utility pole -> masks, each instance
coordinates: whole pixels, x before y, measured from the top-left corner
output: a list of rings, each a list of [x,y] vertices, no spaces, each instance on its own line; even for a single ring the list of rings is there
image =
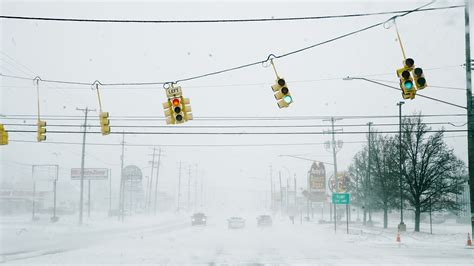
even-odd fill
[[[124,221],[124,200],[125,188],[123,172],[124,166],[124,143],[125,145],[124,138],[124,133],[122,133],[122,139],[121,146],[122,144],[121,163],[121,172],[120,176],[121,176],[120,182],[119,201],[119,220]]]
[[[198,195],[197,191],[198,175],[198,166],[197,164],[195,165],[196,169],[195,167],[196,172],[195,172],[194,189],[194,211],[198,210],[197,209],[197,195]]]
[[[152,165],[151,168],[151,172],[149,180],[149,182],[147,190],[148,190],[147,207],[150,212],[151,208],[151,198],[152,192],[153,174],[154,169],[155,155],[156,149],[157,148],[153,147],[152,162],[151,160]]]
[[[160,166],[161,158],[161,153],[162,151],[160,146],[159,151],[157,167],[157,172],[155,182],[155,190],[154,207],[154,214],[158,213],[157,212],[157,205],[158,187],[158,182]]]
[[[59,177],[59,165],[56,165],[56,177],[53,182],[54,195],[53,206],[53,217],[51,217],[51,221],[54,222],[55,222],[59,219],[56,216],[57,191],[57,181]]]
[[[77,108],[76,109],[76,110],[83,111],[85,113],[84,126],[83,124],[84,129],[83,134],[82,151],[81,162],[81,169],[80,190],[80,197],[79,216],[79,225],[83,225],[83,202],[84,182],[84,174],[85,154],[85,145],[87,128],[87,124],[88,112],[90,111],[94,111],[96,110],[91,110],[86,107],[85,109]]]
[[[188,178],[188,187],[187,204],[187,209],[189,212],[190,208],[190,193],[191,177],[191,165],[189,165]]]
[[[404,224],[403,217],[403,193],[402,176],[403,178],[402,169],[402,164],[403,160],[402,159],[402,127],[401,125],[402,121],[401,117],[402,111],[402,105],[404,104],[403,100],[396,104],[399,106],[399,176],[400,196],[400,223],[398,226],[398,230],[403,232],[406,231],[406,225]]]
[[[112,173],[111,169],[109,169],[109,214],[111,214],[112,206],[112,177],[111,173]]]
[[[371,127],[373,123],[369,121],[368,126],[368,157],[367,178],[366,182],[367,188],[366,192],[367,192],[366,198],[370,201],[366,205],[367,210],[368,208],[369,220],[368,222],[369,226],[372,226],[371,205],[372,204],[371,197],[371,182],[370,178],[371,160]],[[367,203],[367,199],[366,202]]]
[[[273,182],[272,169],[272,165],[270,165],[270,205],[269,203],[270,207],[270,210],[273,210]]]
[[[204,203],[204,173],[202,169],[201,172],[201,201],[200,199],[201,205],[201,210],[203,209]]]
[[[470,0],[465,0],[465,39],[466,73],[466,91],[467,109],[468,147],[468,169],[469,177],[470,201],[471,223],[471,236],[474,232],[474,157],[473,159],[474,153],[474,114],[472,110],[473,104],[472,90],[471,67],[470,40],[470,33],[469,10],[469,4]]]
[[[332,193],[339,193],[339,185],[337,175],[337,165],[336,152],[337,154],[336,147],[335,133],[336,131],[334,125],[336,120],[341,120],[340,118],[338,119],[333,117],[332,116],[330,120],[322,120],[325,121],[330,121],[331,123],[331,130],[332,131],[328,132],[332,134],[332,139],[331,144],[333,155],[334,176],[335,184],[335,192]],[[337,225],[337,211],[336,204],[333,204],[334,220],[334,230],[336,233]]]
[[[281,210],[280,210],[282,217],[283,215],[283,191],[282,184],[281,175],[281,171],[279,171],[279,175],[280,191],[280,196]]]
[[[181,188],[181,176],[182,162],[180,161],[179,165],[178,182],[178,193],[177,208],[178,213],[180,209],[180,204]]]

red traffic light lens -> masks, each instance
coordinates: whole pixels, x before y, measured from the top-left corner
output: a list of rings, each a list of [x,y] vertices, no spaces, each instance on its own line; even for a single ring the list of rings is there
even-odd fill
[[[174,106],[178,106],[180,104],[180,100],[176,98],[172,100],[172,105]]]

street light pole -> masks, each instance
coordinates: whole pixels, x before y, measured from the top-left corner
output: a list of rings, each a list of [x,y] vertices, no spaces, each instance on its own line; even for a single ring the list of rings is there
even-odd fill
[[[398,226],[399,231],[406,231],[406,225],[404,224],[403,217],[403,199],[402,178],[402,135],[401,137],[402,128],[401,124],[402,120],[401,121],[402,106],[405,102],[401,101],[396,105],[399,106],[399,176],[400,196],[400,223]]]

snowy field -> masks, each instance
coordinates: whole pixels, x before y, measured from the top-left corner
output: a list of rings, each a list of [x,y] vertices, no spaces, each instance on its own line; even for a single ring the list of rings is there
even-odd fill
[[[474,250],[466,247],[466,234],[468,226],[449,221],[440,225],[435,225],[436,232],[432,235],[426,232],[414,233],[412,228],[401,235],[401,244],[397,244],[395,228],[384,230],[377,226],[371,228],[363,227],[359,224],[351,224],[350,234],[346,233],[345,223],[338,225],[338,231],[334,234],[334,225],[295,221],[293,225],[289,220],[276,218],[271,228],[257,228],[255,216],[248,216],[245,229],[227,229],[226,217],[209,216],[207,226],[191,226],[188,215],[166,214],[156,218],[147,216],[129,218],[123,223],[106,217],[89,220],[81,227],[64,220],[58,224],[20,222],[22,217],[3,218],[1,224],[1,262],[9,265],[56,264],[60,265],[83,264],[231,264],[239,263],[250,264],[321,264],[328,265],[349,264],[378,265],[382,264],[473,265],[474,259]]]

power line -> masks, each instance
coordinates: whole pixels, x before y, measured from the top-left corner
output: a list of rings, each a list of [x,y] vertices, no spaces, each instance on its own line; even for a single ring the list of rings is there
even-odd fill
[[[180,125],[173,128],[185,128],[189,129],[198,128],[217,128],[221,129],[234,128],[326,128],[330,126],[326,125],[191,125],[193,126],[185,125]],[[120,125],[114,124],[113,127],[114,129],[121,128],[171,128],[167,125]],[[456,127],[461,127],[467,125],[467,122],[457,122],[462,124],[457,125],[450,121],[445,121],[443,122],[425,122],[422,124],[431,125],[448,125]],[[80,127],[84,125],[80,124],[48,124],[48,128],[55,127]],[[4,122],[3,126],[28,127],[36,127],[36,124],[5,123]],[[339,124],[338,127],[365,127],[368,125],[365,123],[361,124]],[[378,126],[382,127],[385,126],[399,126],[399,123],[381,123],[377,124],[375,123],[371,125],[375,127]],[[96,128],[100,127],[100,125],[88,124],[88,127]],[[403,123],[402,122],[402,126],[407,124]]]
[[[464,7],[464,5],[454,5],[450,6],[431,8],[421,8],[414,10],[400,10],[380,12],[361,13],[336,15],[316,16],[294,17],[272,18],[260,18],[238,19],[216,19],[194,20],[146,20],[124,19],[97,19],[75,18],[40,17],[24,16],[13,16],[1,15],[0,18],[4,19],[21,20],[51,21],[60,22],[77,22],[100,23],[131,23],[154,24],[164,24],[187,23],[231,23],[254,22],[263,22],[286,21],[316,20],[326,19],[348,18],[383,15],[392,14],[398,14],[410,12],[422,12],[457,8]]]
[[[255,86],[261,86],[267,84],[263,82],[258,83],[244,83],[204,85],[194,85],[186,86],[186,88],[215,88],[232,87]],[[347,76],[340,75],[335,77],[304,80],[291,80],[291,84],[302,83],[308,83],[315,82],[328,81],[343,80]],[[108,86],[101,89],[103,90],[118,90],[122,91],[127,90],[156,90],[155,86],[146,87],[146,85],[142,84],[144,86],[134,87],[129,86],[125,87],[118,87]],[[90,91],[90,87],[59,87],[55,86],[55,87],[49,89],[60,90],[85,90]],[[460,63],[459,65],[449,65],[436,67],[424,68],[424,70],[438,70],[442,69],[458,67],[463,67]],[[392,71],[391,73],[386,73],[367,74],[357,75],[359,77],[367,77],[380,76],[393,75]],[[430,84],[430,87],[458,90],[465,90],[464,88],[443,86],[437,86]],[[11,78],[16,78],[31,81],[31,78],[23,77],[19,76],[7,75],[0,73],[0,76]],[[0,87],[9,88],[31,88],[31,86],[0,85]],[[392,81],[372,79],[378,81],[392,83],[396,83],[396,81]],[[92,84],[86,84],[89,86]]]
[[[212,121],[241,121],[269,121],[290,120],[294,121],[301,120],[322,120],[329,119],[332,117],[346,119],[375,119],[398,118],[398,115],[347,115],[331,116],[325,115],[323,116],[208,116],[194,117],[193,120]],[[111,116],[110,121],[162,121],[166,118],[157,116],[145,116],[120,115],[116,116]],[[81,121],[84,119],[77,115],[42,115],[42,118],[46,120],[73,121],[78,119]],[[455,113],[453,114],[421,114],[405,115],[402,117],[420,117],[424,118],[441,117],[465,117],[466,113]],[[38,118],[33,114],[2,114],[1,119],[18,120],[35,120]],[[90,120],[99,120],[98,118]]]
[[[137,147],[147,147],[151,146],[170,147],[183,147],[187,148],[194,147],[201,148],[206,147],[210,148],[219,147],[260,147],[283,146],[311,146],[324,145],[324,142],[312,142],[308,143],[272,143],[250,144],[155,144],[138,144],[128,143],[124,146]],[[47,141],[40,144],[44,145],[46,144],[67,145],[82,145],[82,143],[78,142]],[[87,143],[87,145],[96,146],[121,146],[121,143]],[[37,141],[23,140],[17,140],[13,139],[8,141],[15,143],[37,143]],[[367,143],[366,139],[361,141],[344,141],[344,144],[365,144]],[[444,138],[452,138],[467,137],[467,135],[458,135],[454,136],[444,136]]]
[[[435,2],[434,0],[415,9],[402,12],[403,14],[393,16],[387,20],[382,21],[360,29],[349,32],[327,40],[308,46],[279,55],[271,54],[264,60],[254,62],[216,71],[203,74],[180,79],[173,81],[147,82],[110,83],[102,83],[98,81],[94,81],[103,86],[129,86],[152,85],[161,85],[165,86],[166,84],[183,82],[187,81],[194,80],[216,75],[241,69],[257,65],[261,65],[270,61],[270,60],[282,58],[292,55],[329,43],[360,33],[384,24],[389,21],[406,16],[407,15],[418,11]],[[92,83],[85,82],[69,81],[59,80],[43,79],[37,76],[35,79],[43,82],[64,84],[85,85],[91,85]],[[0,73],[0,76],[15,78],[26,79],[28,78],[6,75]],[[455,7],[461,7],[460,5]]]
[[[139,135],[322,135],[328,133],[322,132],[156,132],[134,131],[124,131],[120,132],[112,132],[109,134],[116,134]],[[83,131],[73,131],[55,130],[46,132],[49,134],[83,134]],[[467,130],[459,129],[454,129],[450,130],[429,130],[423,131],[428,133],[447,132],[467,132]],[[334,134],[339,134],[343,135],[348,134],[367,134],[370,132],[364,131],[342,131]],[[8,132],[36,133],[36,130],[18,130],[14,129],[12,130],[8,130]],[[398,134],[398,131],[378,131],[378,133],[383,134]],[[93,134],[102,134],[98,131],[96,132],[87,132]]]
[[[368,81],[369,82],[376,84],[393,89],[398,90],[396,91],[401,91],[401,89],[396,87],[391,86],[386,84],[369,79],[361,77],[348,77],[345,79],[350,80],[355,79]],[[459,105],[449,102],[432,97],[424,95],[417,93],[416,95],[420,97],[425,98],[442,103],[443,103],[460,108],[465,109],[467,109],[467,107]]]

